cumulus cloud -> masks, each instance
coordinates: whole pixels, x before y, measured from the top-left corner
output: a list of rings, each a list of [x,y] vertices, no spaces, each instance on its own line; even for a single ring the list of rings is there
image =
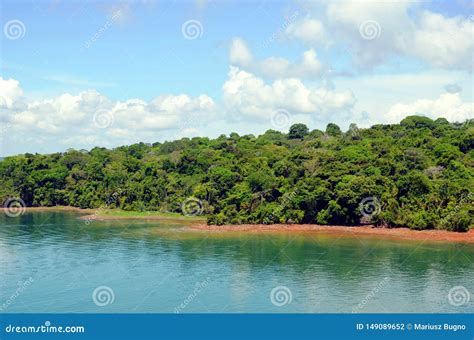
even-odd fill
[[[405,104],[401,103],[392,106],[388,111],[386,115],[387,120],[391,123],[397,123],[405,117],[409,115],[423,115],[432,118],[437,118],[442,117],[447,119],[452,122],[461,122],[474,117],[474,103],[465,103],[463,101],[458,93],[444,93],[438,98],[433,100],[429,99],[421,99],[414,102]]]
[[[290,38],[298,39],[306,43],[313,44],[324,45],[328,43],[326,34],[325,29],[321,21],[315,19],[307,18],[302,19],[302,20],[292,23],[287,27],[285,32],[287,36],[292,37]]]
[[[0,76],[0,108],[12,108],[15,102],[17,102],[19,98],[23,97],[23,92],[20,86],[18,81],[13,79],[4,79]]]
[[[384,2],[370,0],[316,2],[317,6],[309,10],[310,16],[295,22],[286,29],[287,38],[298,40],[312,46],[321,46],[321,41],[330,42],[332,46],[336,45],[344,47],[350,54],[355,64],[361,68],[370,68],[388,61],[392,58],[401,56],[420,60],[431,66],[438,68],[472,70],[472,55],[474,48],[474,41],[472,37],[474,29],[474,22],[465,16],[448,17],[427,10],[421,11],[415,2],[407,0]]]
[[[474,46],[473,31],[474,33],[474,21],[461,17],[446,18],[439,14],[426,11],[422,14],[413,35],[413,42],[405,52],[418,57],[436,67],[445,68],[452,68],[472,70]]]
[[[275,110],[284,109],[295,115],[310,115],[317,120],[321,119],[325,119],[337,114],[339,118],[345,113],[349,112],[356,101],[351,91],[346,91],[337,92],[323,87],[315,88],[308,87],[300,80],[295,78],[279,79],[267,84],[264,80],[249,72],[240,69],[236,67],[230,67],[229,78],[223,86],[223,96],[226,109],[229,114],[239,117],[264,120],[270,119]]]
[[[246,67],[252,64],[254,58],[247,44],[243,39],[239,38],[234,38],[231,43],[229,54],[229,60],[231,64],[242,67]]]
[[[322,64],[318,59],[314,48],[304,52],[300,61],[293,63],[284,58],[276,57],[272,57],[261,60],[256,60],[246,42],[240,38],[234,38],[230,46],[229,57],[230,63],[234,66],[236,66],[270,79],[289,78],[304,78],[309,79],[319,77],[322,73],[324,68]]]
[[[208,95],[193,97],[184,94],[180,95],[161,95],[149,102],[137,99],[131,99],[123,101],[113,101],[94,90],[84,91],[76,95],[66,93],[54,98],[41,100],[30,101],[23,97],[21,88],[18,82],[11,79],[5,80],[0,77],[0,86],[2,102],[0,104],[0,121],[9,128],[4,137],[21,140],[32,136],[36,137],[35,143],[48,142],[57,144],[61,143],[69,146],[78,144],[85,147],[91,147],[97,145],[117,145],[146,140],[151,138],[158,139],[155,134],[168,130],[173,130],[178,134],[180,130],[188,131],[192,127],[199,127],[212,120],[217,112],[215,103]]]

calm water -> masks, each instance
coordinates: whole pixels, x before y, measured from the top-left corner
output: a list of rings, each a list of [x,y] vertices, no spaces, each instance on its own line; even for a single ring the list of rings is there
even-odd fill
[[[466,245],[413,242],[399,242],[376,239],[338,238],[325,235],[258,235],[234,233],[211,233],[190,231],[180,224],[152,224],[124,221],[83,223],[75,213],[27,213],[17,218],[0,216],[0,308],[7,312],[282,312],[350,312],[354,309],[360,312],[474,312],[474,247]],[[460,306],[450,304],[447,293],[455,286],[462,286],[472,293],[469,301]],[[275,289],[272,304],[271,293],[274,287],[288,287]]]

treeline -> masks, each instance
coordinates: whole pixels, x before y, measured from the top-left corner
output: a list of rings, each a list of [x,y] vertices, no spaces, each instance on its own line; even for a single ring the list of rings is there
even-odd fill
[[[270,130],[259,136],[231,134],[214,139],[204,138],[185,138],[176,141],[150,144],[141,143],[109,150],[97,147],[89,151],[75,150],[47,155],[25,154],[6,158],[0,162],[0,198],[5,201],[13,197],[21,198],[27,206],[43,206],[66,205],[84,208],[115,207],[126,210],[198,213],[206,214],[209,224],[276,223],[311,223],[335,225],[353,225],[368,223],[390,226],[406,226],[416,229],[442,229],[465,231],[473,224],[474,152],[474,124],[472,120],[461,124],[453,124],[442,118],[434,121],[425,117],[411,116],[394,125],[377,125],[362,130],[352,123],[348,132],[342,132],[336,124],[329,124],[324,132],[319,130],[309,131],[304,124],[293,124],[288,134]]]

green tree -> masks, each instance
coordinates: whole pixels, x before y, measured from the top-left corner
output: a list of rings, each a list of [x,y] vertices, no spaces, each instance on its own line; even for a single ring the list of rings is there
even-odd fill
[[[340,128],[337,124],[331,123],[329,123],[326,128],[326,134],[330,136],[336,137],[337,136],[341,136],[342,134],[342,132]]]
[[[294,124],[290,127],[288,137],[291,139],[301,139],[308,135],[309,131],[308,127],[304,124],[299,123],[295,124]]]

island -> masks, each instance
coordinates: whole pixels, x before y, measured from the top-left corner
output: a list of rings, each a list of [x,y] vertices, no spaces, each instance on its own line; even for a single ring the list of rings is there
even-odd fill
[[[306,230],[304,226],[364,226],[421,230],[439,230],[467,232],[473,224],[474,152],[474,120],[454,124],[442,118],[435,120],[420,116],[409,116],[397,124],[359,128],[353,123],[345,133],[335,124],[329,123],[324,131],[312,130],[300,123],[292,125],[287,134],[270,129],[260,136],[231,134],[212,139],[199,137],[150,144],[142,143],[110,149],[99,147],[89,150],[73,150],[45,155],[27,154],[7,157],[0,161],[0,197],[4,203],[4,210],[26,207],[47,207],[62,206],[90,209],[85,219],[143,218],[148,219],[177,219],[198,225],[197,229],[214,230],[216,226],[225,225],[219,230],[248,230],[250,224],[261,230]],[[466,238],[472,238],[472,233],[466,233]]]

